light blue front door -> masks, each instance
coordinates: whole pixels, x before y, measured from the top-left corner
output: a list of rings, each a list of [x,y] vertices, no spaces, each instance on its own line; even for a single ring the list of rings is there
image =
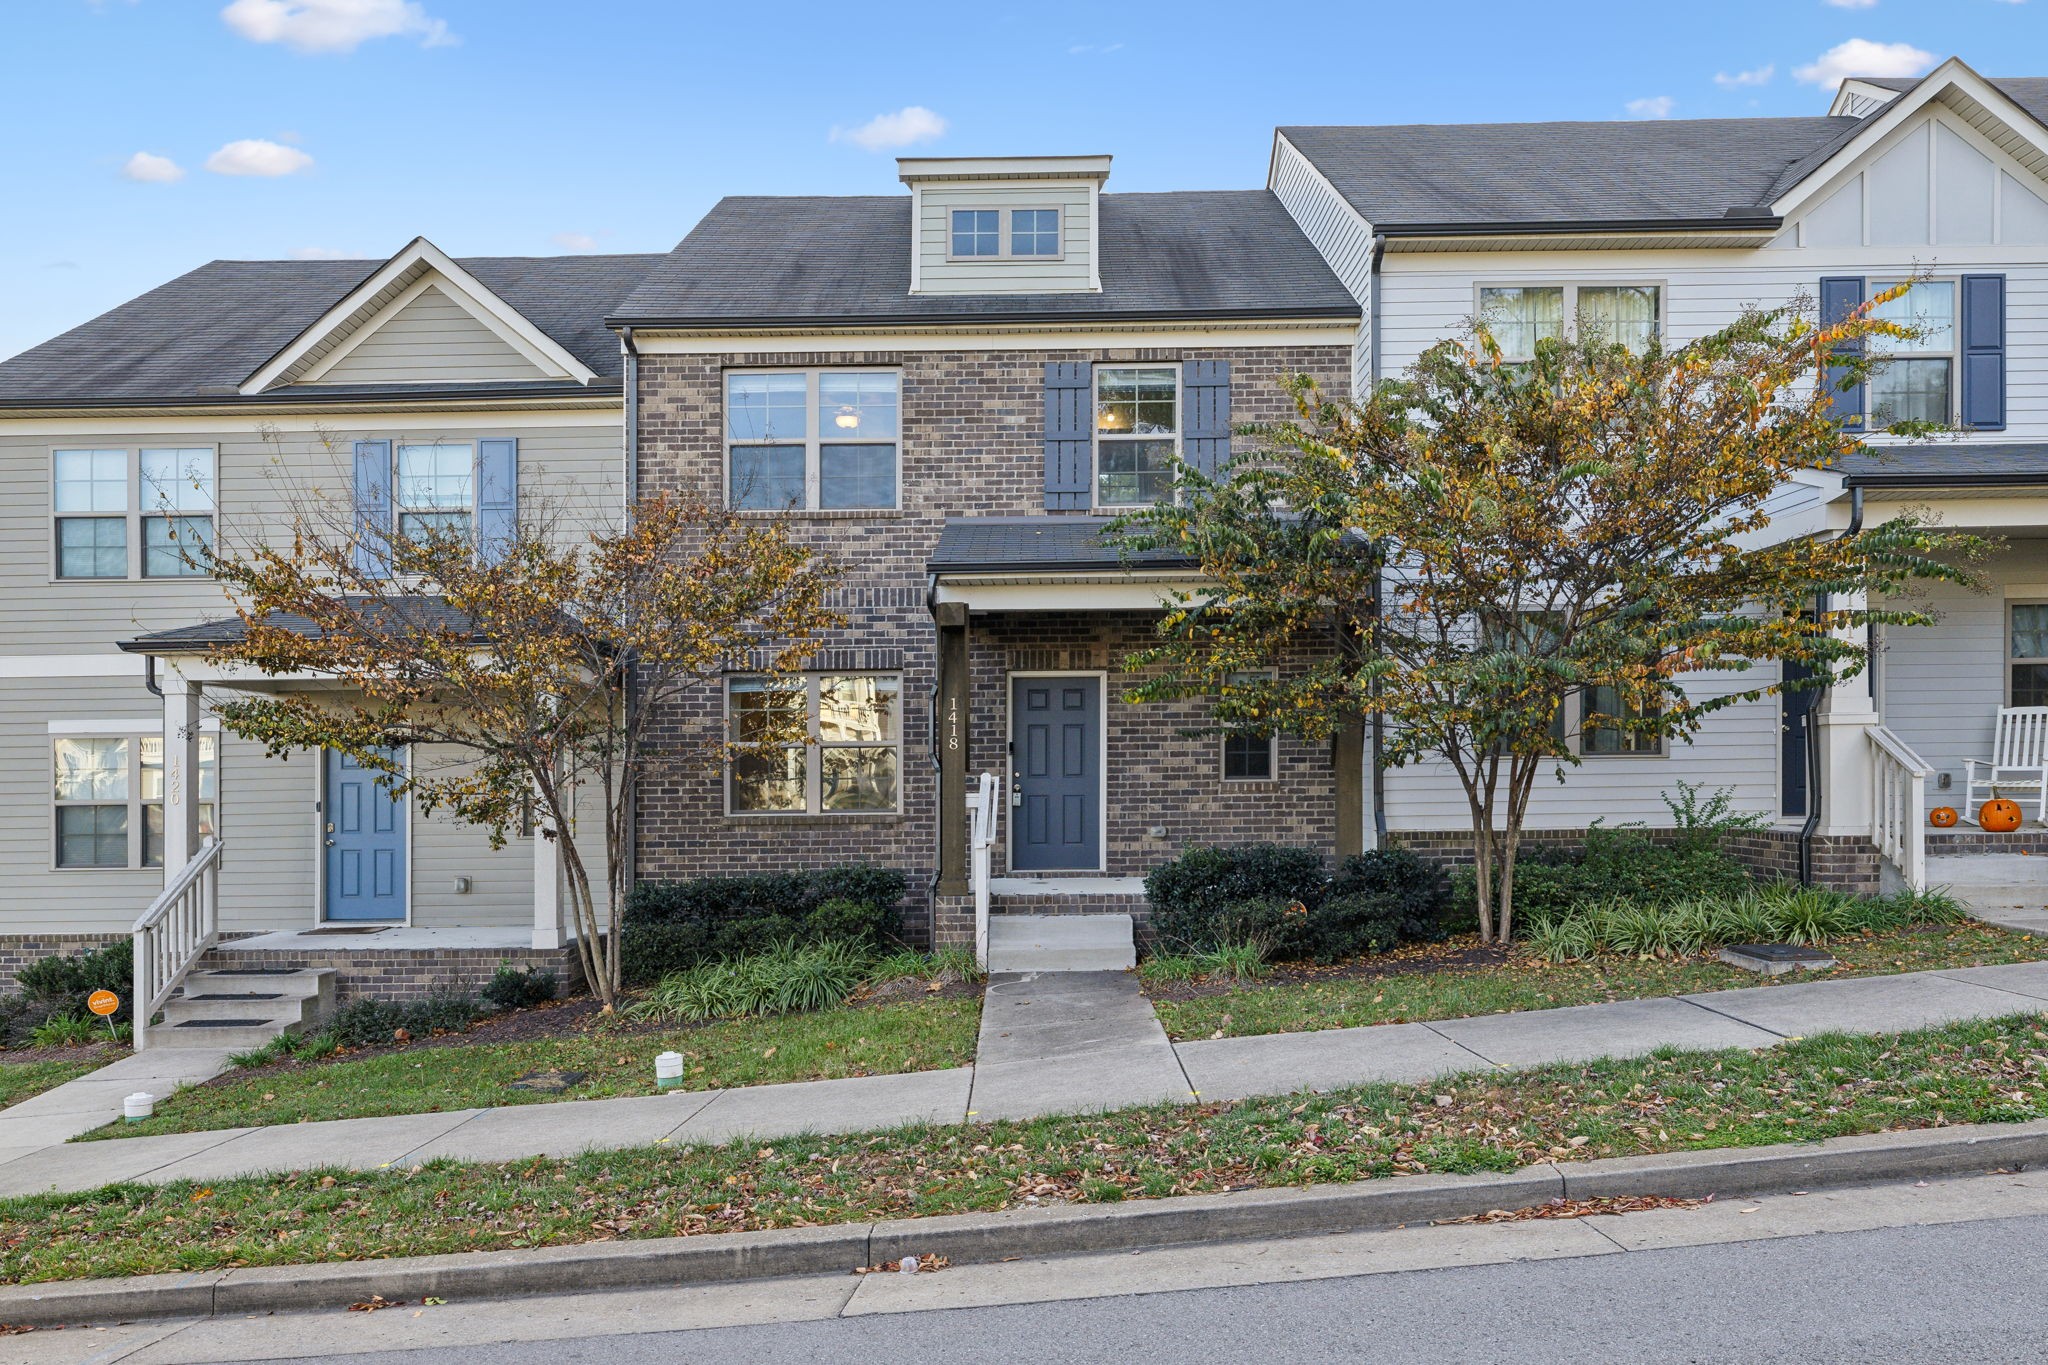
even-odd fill
[[[322,816],[325,842],[326,918],[331,921],[403,921],[406,917],[406,823],[404,803],[377,782],[377,774],[343,753],[329,751],[326,756],[326,774]]]

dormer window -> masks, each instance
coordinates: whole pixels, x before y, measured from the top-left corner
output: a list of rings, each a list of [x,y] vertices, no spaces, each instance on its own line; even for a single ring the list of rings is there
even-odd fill
[[[1057,260],[1062,256],[1059,208],[1030,208],[1026,209],[955,209],[950,213],[950,260],[996,259]]]

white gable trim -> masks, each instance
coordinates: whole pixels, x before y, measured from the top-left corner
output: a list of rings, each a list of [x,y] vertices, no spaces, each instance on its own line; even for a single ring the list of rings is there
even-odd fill
[[[1949,58],[1910,92],[1892,101],[1834,154],[1782,194],[1769,208],[1774,215],[1787,219],[1818,202],[1840,177],[1910,119],[1939,100],[2037,178],[2048,179],[2048,130],[2031,114],[1956,58]],[[1987,124],[1998,129],[1998,136],[1987,130]]]
[[[285,382],[302,382],[322,373],[376,330],[378,324],[433,283],[467,312],[548,375],[588,385],[597,375],[428,240],[417,237],[260,367],[240,387],[241,394],[258,394]]]

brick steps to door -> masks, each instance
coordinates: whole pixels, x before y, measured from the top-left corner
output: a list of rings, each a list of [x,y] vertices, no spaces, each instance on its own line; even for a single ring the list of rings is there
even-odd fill
[[[334,969],[213,969],[189,973],[180,990],[163,1008],[163,1022],[151,1028],[149,1042],[154,1047],[255,1048],[283,1034],[304,1032],[327,1017],[335,1007],[335,973]]]

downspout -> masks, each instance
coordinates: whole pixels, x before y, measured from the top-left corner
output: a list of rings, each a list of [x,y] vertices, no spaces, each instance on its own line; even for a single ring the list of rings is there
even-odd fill
[[[1822,704],[1828,700],[1832,685],[1832,674],[1829,681],[1820,687],[1804,717],[1807,778],[1807,812],[1798,835],[1798,874],[1800,883],[1805,886],[1813,885],[1812,858],[1812,843],[1821,817],[1823,788],[1821,772],[1819,730],[1816,718]],[[1860,486],[1851,486],[1850,518],[1843,536],[1854,536],[1860,532],[1864,514],[1864,492]],[[1828,593],[1822,591],[1815,594],[1814,618],[1817,625],[1826,612]]]
[[[145,654],[145,667],[144,680],[145,686],[150,693],[161,700],[165,695],[161,686],[158,682],[156,673],[157,665],[157,657],[153,654]]]
[[[1381,317],[1380,292],[1381,263],[1386,249],[1387,239],[1385,233],[1377,233],[1372,237],[1369,264],[1367,315],[1368,327],[1368,362],[1367,379],[1370,387],[1375,387],[1380,373]]]

